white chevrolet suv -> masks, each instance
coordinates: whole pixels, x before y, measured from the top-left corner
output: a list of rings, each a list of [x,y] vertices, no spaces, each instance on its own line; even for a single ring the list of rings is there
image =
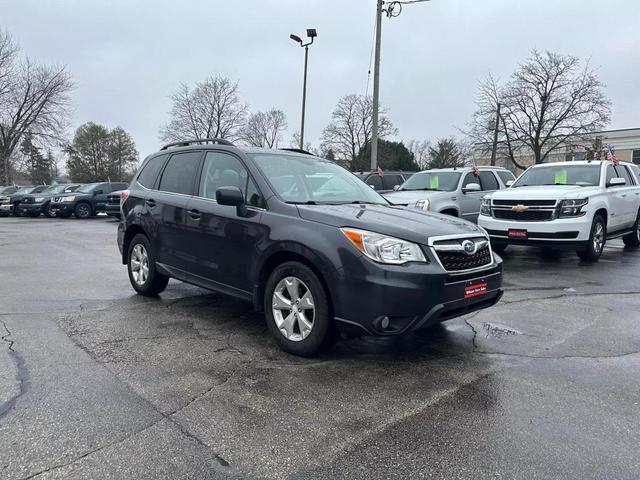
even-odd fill
[[[640,169],[635,165],[621,161],[616,167],[610,161],[580,161],[541,164],[530,167],[507,189],[498,191],[483,198],[478,224],[486,230],[490,236],[494,250],[501,251],[509,244],[519,244],[575,248],[579,257],[584,260],[596,260],[600,257],[607,239],[622,237],[628,247],[640,247]]]

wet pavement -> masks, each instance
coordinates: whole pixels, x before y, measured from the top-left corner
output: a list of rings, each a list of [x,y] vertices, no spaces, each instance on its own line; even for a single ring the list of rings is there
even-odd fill
[[[159,300],[134,296],[115,244],[116,223],[102,217],[90,220],[2,218],[0,226],[0,479],[114,478],[381,479],[457,478],[632,479],[640,478],[640,251],[623,250],[621,241],[610,242],[599,264],[580,263],[575,255],[512,247],[505,256],[506,295],[497,307],[447,322],[433,329],[407,338],[365,338],[341,340],[333,350],[315,359],[301,359],[279,351],[270,338],[261,316],[239,301],[173,281]]]

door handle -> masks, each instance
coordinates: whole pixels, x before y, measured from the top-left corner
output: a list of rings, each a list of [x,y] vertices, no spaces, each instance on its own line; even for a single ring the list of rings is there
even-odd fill
[[[188,216],[189,214],[190,218],[197,221],[198,220],[201,218],[201,214],[198,210],[194,209],[192,209],[188,211]]]
[[[154,208],[156,205],[156,204],[155,200],[151,199],[146,199],[145,202],[150,208]]]
[[[626,194],[622,194],[621,197],[624,198],[628,195]]]

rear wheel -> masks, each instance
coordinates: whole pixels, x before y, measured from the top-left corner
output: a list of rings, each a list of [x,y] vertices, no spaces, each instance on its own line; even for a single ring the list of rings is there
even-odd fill
[[[89,218],[92,214],[91,206],[87,203],[82,202],[77,204],[74,210],[74,214],[76,218],[80,219],[84,219]]]
[[[297,262],[286,262],[275,269],[270,276],[265,287],[264,302],[264,308],[268,327],[280,347],[290,353],[302,356],[312,356],[331,344],[337,339],[336,330],[330,314],[331,309],[327,295],[322,284],[314,272],[304,264]]]
[[[630,234],[624,236],[623,239],[625,246],[630,247],[640,247],[640,211],[639,211],[635,222],[633,228],[633,232],[629,233]]]
[[[137,293],[144,296],[154,296],[164,291],[170,278],[161,274],[156,271],[155,256],[149,241],[145,235],[141,234],[137,234],[132,240],[129,245],[127,261],[129,278],[132,286]]]
[[[600,258],[606,242],[606,226],[605,221],[602,216],[599,215],[594,218],[589,239],[585,248],[581,249],[577,251],[578,256],[583,260],[588,261],[596,261]]]

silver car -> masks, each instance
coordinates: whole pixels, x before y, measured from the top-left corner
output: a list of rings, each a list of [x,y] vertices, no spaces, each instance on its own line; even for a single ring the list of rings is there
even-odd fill
[[[415,174],[391,193],[384,194],[385,198],[394,204],[400,204],[424,210],[456,216],[476,223],[479,214],[482,198],[487,194],[497,190],[507,188],[515,179],[514,175],[507,169],[500,167],[479,167],[479,175],[475,174],[472,167],[453,168],[426,170]]]

